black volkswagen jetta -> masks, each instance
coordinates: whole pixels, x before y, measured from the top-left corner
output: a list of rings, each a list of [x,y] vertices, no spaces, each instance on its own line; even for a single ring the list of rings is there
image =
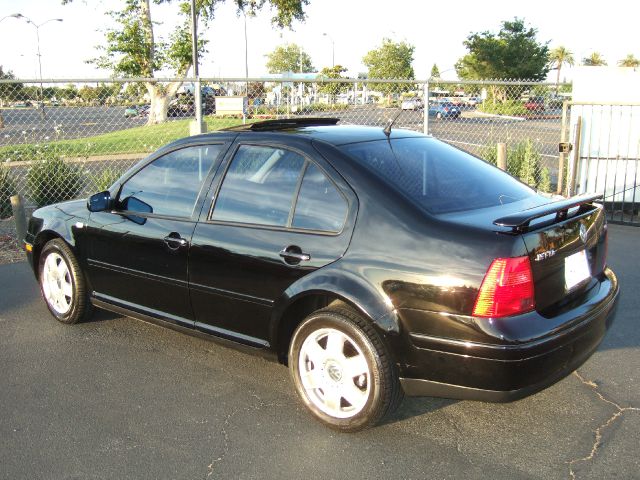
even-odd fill
[[[37,210],[30,222],[25,246],[49,310],[60,322],[75,323],[88,315],[94,306],[244,346],[289,366],[295,388],[309,411],[326,425],[351,432],[373,425],[396,408],[404,394],[496,401],[512,401],[546,388],[582,364],[597,348],[612,320],[619,288],[615,274],[606,266],[607,226],[597,195],[553,201],[483,161],[432,138],[409,131],[339,125],[332,119],[300,119],[257,123],[175,141],[136,165],[109,189],[86,200],[66,202]]]

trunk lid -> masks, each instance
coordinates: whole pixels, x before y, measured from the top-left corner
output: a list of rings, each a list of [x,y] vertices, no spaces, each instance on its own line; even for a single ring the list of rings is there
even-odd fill
[[[530,261],[534,282],[536,310],[544,316],[552,316],[561,311],[565,306],[577,301],[596,285],[598,276],[604,271],[606,256],[606,219],[601,206],[592,202],[599,197],[592,195],[584,195],[546,204],[532,209],[522,211],[494,221],[495,224],[512,228],[512,233],[522,235]]]

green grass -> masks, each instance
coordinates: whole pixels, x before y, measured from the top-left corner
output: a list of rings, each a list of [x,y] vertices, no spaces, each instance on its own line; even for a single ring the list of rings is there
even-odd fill
[[[0,147],[0,162],[7,161],[19,161],[32,160],[38,157],[43,150],[67,157],[86,157],[100,155],[131,153],[149,153],[166,144],[189,135],[189,124],[191,120],[185,120],[171,121],[157,125],[136,127],[83,138],[52,141],[40,144],[30,143],[11,145]],[[208,132],[240,124],[242,119],[205,117]],[[246,120],[251,123],[257,120]]]

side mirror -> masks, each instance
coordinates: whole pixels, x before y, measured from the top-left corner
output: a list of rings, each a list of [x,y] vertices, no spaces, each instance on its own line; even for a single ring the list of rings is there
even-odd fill
[[[90,212],[99,212],[108,210],[111,206],[112,201],[109,191],[104,191],[90,196],[87,202],[87,207]]]

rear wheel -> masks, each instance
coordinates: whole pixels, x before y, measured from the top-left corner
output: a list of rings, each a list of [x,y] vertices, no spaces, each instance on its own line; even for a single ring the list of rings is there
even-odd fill
[[[51,314],[62,323],[71,324],[76,323],[91,313],[91,305],[88,298],[84,277],[75,257],[66,243],[59,239],[54,239],[45,244],[40,256],[39,269],[39,281],[43,297]]]
[[[290,345],[289,356],[289,366],[295,387],[304,404],[315,417],[328,426],[343,431],[356,431],[375,425],[399,406],[402,394],[395,365],[392,361],[382,340],[369,322],[350,309],[330,307],[313,313],[296,329]]]

